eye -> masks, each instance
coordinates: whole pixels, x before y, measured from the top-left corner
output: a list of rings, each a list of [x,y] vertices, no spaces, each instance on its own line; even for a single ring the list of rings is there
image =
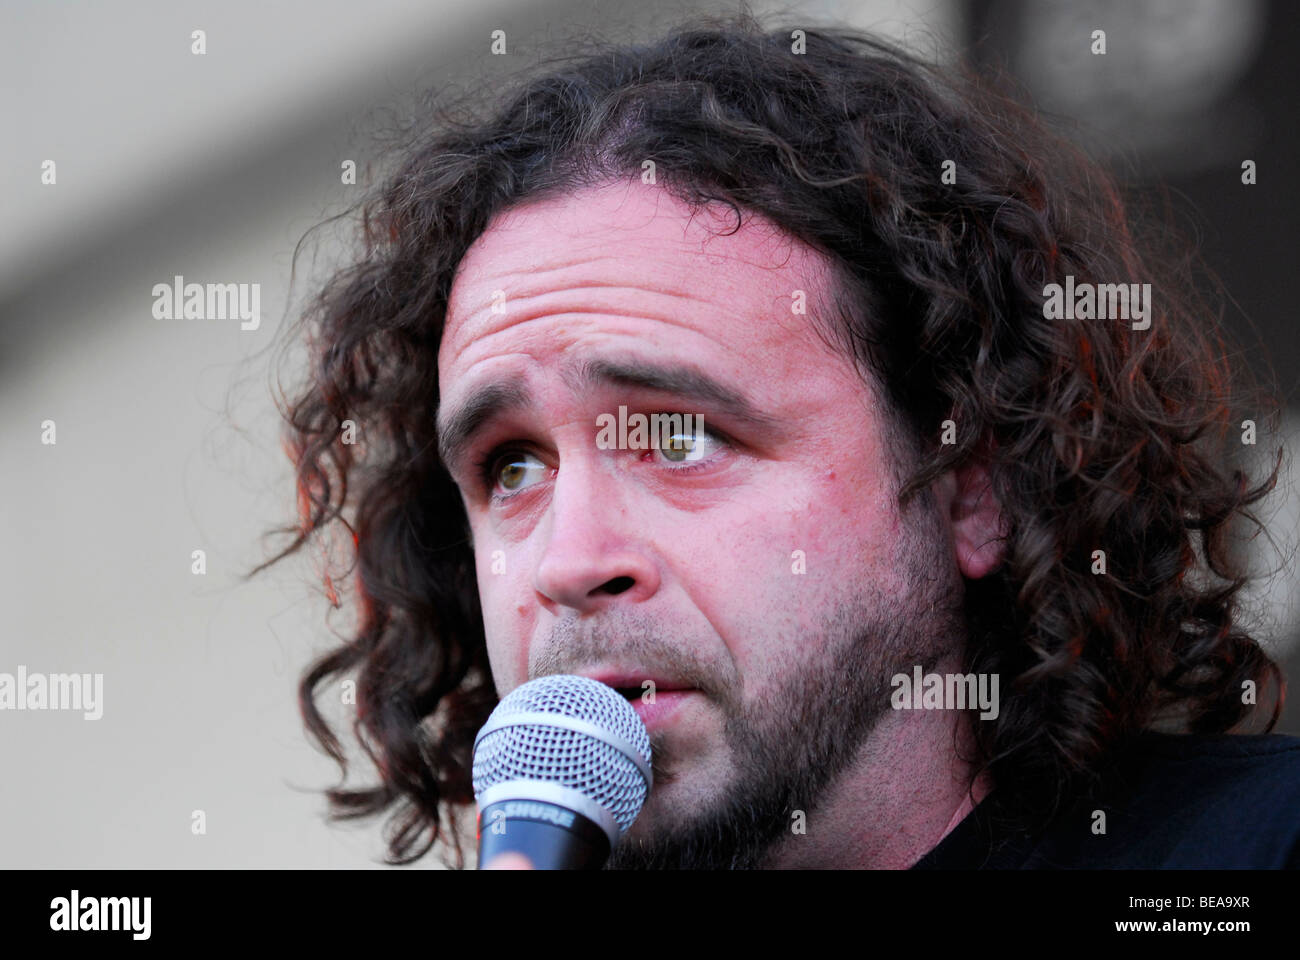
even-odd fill
[[[661,444],[656,448],[665,460],[672,463],[687,463],[705,461],[716,448],[725,444],[721,437],[697,424],[694,430],[674,432],[663,438]]]
[[[485,479],[491,490],[497,487],[511,494],[518,492],[544,477],[547,469],[545,464],[534,455],[521,451],[508,451],[492,459],[485,474]]]

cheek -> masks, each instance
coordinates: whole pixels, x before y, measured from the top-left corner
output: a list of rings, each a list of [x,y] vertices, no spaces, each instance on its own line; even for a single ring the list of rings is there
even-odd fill
[[[806,525],[810,543],[842,577],[851,577],[854,570],[886,570],[894,567],[902,530],[892,487],[887,478],[869,465],[870,461],[864,457],[860,461],[868,465],[859,467],[852,465],[823,473],[819,478],[814,497],[807,507],[810,517]]]
[[[708,522],[681,528],[659,546],[675,565],[695,607],[721,637],[749,698],[785,669],[816,630],[824,611],[837,601],[833,591],[846,588],[844,552],[849,551],[854,533],[843,520],[826,517],[819,492],[807,483],[784,485],[783,489],[803,489],[798,497],[783,493],[770,499],[766,509],[756,507],[751,500],[709,517]]]
[[[838,471],[830,470],[786,484],[766,509],[719,519],[718,528],[729,530],[727,536],[694,539],[691,577],[697,585],[696,602],[724,638],[743,680],[745,699],[761,698],[769,688],[779,689],[781,678],[814,654],[827,618],[840,605],[856,601],[863,592],[892,592],[899,587],[899,520],[888,499],[890,494],[860,477],[841,477]]]
[[[884,499],[886,495],[875,486],[875,478],[840,469],[828,469],[785,485],[766,514],[754,525],[753,538],[768,549],[783,547],[787,573],[798,583],[811,579],[839,583],[852,582],[854,573],[876,561],[894,535],[895,518]]]
[[[519,560],[503,549],[495,547],[484,556],[476,559],[478,590],[483,619],[487,650],[494,681],[499,692],[511,690],[528,679],[527,647],[525,638],[531,635],[527,622],[527,608],[524,602],[528,579]]]

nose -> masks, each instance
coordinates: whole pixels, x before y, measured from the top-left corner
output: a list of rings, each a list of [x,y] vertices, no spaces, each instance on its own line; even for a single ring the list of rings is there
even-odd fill
[[[534,587],[551,614],[562,614],[555,607],[566,607],[581,614],[592,613],[614,603],[636,603],[652,597],[660,585],[659,569],[643,537],[652,518],[638,517],[619,489],[620,481],[592,463],[571,461],[556,473],[549,510],[549,537],[534,574]]]

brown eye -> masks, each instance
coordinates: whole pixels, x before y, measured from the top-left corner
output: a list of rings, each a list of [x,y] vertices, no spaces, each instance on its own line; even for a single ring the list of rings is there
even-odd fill
[[[530,476],[533,480],[541,479],[545,472],[545,465],[536,457],[530,454],[518,452],[507,454],[498,459],[493,471],[494,480],[505,490],[515,492],[529,485]]]
[[[664,446],[660,448],[665,458],[674,462],[684,462],[695,447],[698,439],[693,435],[679,433],[673,435]]]
[[[724,442],[701,425],[697,430],[676,432],[665,438],[657,449],[664,459],[673,463],[683,463],[704,460],[713,449]]]

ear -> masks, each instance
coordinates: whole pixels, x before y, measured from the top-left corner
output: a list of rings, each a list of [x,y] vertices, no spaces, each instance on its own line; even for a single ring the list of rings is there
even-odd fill
[[[995,571],[1003,562],[1008,529],[1001,508],[993,492],[987,469],[982,461],[974,459],[963,466],[950,471],[934,483],[933,489],[939,511],[951,530],[956,562],[962,574],[969,579],[979,579]]]

